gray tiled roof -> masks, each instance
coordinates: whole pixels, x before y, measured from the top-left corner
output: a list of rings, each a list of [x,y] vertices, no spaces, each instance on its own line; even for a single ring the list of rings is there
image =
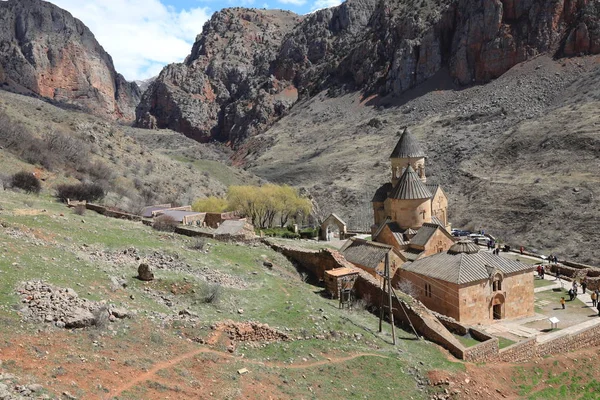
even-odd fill
[[[166,215],[171,217],[178,221],[178,222],[182,222],[184,218],[184,217],[194,215],[203,214],[199,212],[190,211],[174,210],[163,210],[165,211],[161,211],[162,215]]]
[[[242,233],[245,226],[246,222],[245,220],[224,220],[214,232],[215,235],[236,235]]]
[[[371,201],[374,202],[383,202],[387,199],[388,193],[393,189],[392,184],[388,182],[383,185],[377,189]]]
[[[408,261],[413,261],[417,260],[419,256],[423,253],[423,251],[409,248],[410,249],[402,250],[401,253]]]
[[[457,254],[464,253],[472,254],[480,252],[479,246],[472,241],[467,239],[462,239],[452,245],[448,251],[449,254]]]
[[[415,139],[406,127],[400,138],[390,157],[391,158],[406,158],[425,157],[425,153],[420,146],[419,142]]]
[[[445,227],[444,223],[437,217],[436,216],[432,216],[431,219],[432,219],[432,223],[435,224],[439,225],[443,227]]]
[[[431,193],[420,179],[410,164],[406,169],[393,189],[389,194],[389,198],[401,200],[420,199],[428,199],[432,197]]]
[[[375,269],[384,258],[386,253],[392,250],[392,246],[365,240],[352,238],[344,245],[340,251],[345,258],[352,263],[361,265],[365,267]]]
[[[457,284],[462,284],[489,279],[490,275],[490,270],[498,270],[505,274],[509,274],[529,271],[535,268],[531,265],[527,265],[520,262],[504,258],[500,256],[485,252],[450,254],[447,251],[417,260],[403,267],[404,270],[437,279]]]
[[[422,225],[422,227],[418,229],[417,234],[411,239],[410,244],[420,246],[424,246],[439,227],[440,226],[436,224],[432,224],[426,223]]]

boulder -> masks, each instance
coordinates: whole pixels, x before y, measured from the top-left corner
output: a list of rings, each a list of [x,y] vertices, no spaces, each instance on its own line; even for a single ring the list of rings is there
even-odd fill
[[[95,324],[95,318],[93,314],[89,310],[78,308],[72,311],[69,316],[65,317],[65,327],[69,329],[76,328],[83,328],[91,326]]]
[[[154,275],[149,265],[144,263],[143,263],[139,265],[138,270],[138,279],[142,280],[143,281],[150,281],[154,280]]]

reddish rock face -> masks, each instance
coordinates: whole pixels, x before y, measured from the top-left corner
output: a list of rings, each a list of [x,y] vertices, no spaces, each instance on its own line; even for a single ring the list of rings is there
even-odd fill
[[[148,127],[168,127],[203,141],[214,140],[238,144],[246,137],[262,132],[290,109],[296,101],[325,90],[333,96],[349,91],[359,90],[368,94],[399,95],[432,77],[446,67],[458,85],[483,83],[498,77],[517,64],[542,53],[551,53],[557,57],[600,52],[600,2],[587,0],[423,0],[424,6],[414,7],[414,0],[348,0],[338,7],[317,11],[301,19],[295,15],[236,8],[217,12],[204,28],[185,63],[167,67],[144,97],[137,111],[137,124]],[[282,90],[298,94],[293,96],[279,96]]]
[[[65,11],[49,3],[38,0],[10,0],[6,2],[0,2],[0,65],[4,71],[2,81],[16,89],[28,91],[53,100],[78,106],[97,115],[123,121],[133,121],[140,94],[136,85],[128,82],[115,71],[111,58],[98,43],[88,28]]]

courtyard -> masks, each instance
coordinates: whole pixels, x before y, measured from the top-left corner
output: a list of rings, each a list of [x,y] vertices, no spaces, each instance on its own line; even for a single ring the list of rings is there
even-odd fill
[[[514,320],[507,320],[499,321],[491,325],[480,327],[490,334],[516,342],[535,337],[540,341],[544,341],[547,337],[570,333],[600,323],[597,309],[593,307],[589,291],[583,294],[579,288],[577,297],[569,301],[568,290],[573,283],[566,280],[558,280],[553,276],[546,274],[545,279],[540,279],[535,272],[534,282],[535,292],[534,296],[535,316]],[[557,327],[552,330],[550,319],[553,317],[558,319]],[[565,308],[563,311],[560,301],[561,297],[565,298]]]

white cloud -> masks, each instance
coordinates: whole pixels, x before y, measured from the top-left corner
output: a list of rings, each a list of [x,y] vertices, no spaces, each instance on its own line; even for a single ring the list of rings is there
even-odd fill
[[[314,11],[326,8],[334,7],[339,5],[344,1],[340,0],[318,0],[313,3],[312,10]]]
[[[177,11],[171,7],[166,6],[157,0],[50,0],[56,5],[68,11],[87,25],[94,34],[97,40],[112,57],[117,71],[122,74],[129,80],[145,79],[157,74],[165,64],[182,61],[190,52],[196,36],[201,32],[203,24],[210,17],[208,8],[194,8],[189,10]]]
[[[286,4],[290,4],[300,6],[305,4],[306,2],[306,0],[278,0],[279,3]]]

